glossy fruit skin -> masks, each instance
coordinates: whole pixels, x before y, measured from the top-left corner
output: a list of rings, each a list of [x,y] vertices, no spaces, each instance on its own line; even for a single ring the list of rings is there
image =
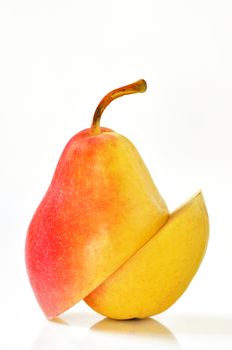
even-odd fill
[[[169,216],[169,219],[163,227],[132,257],[105,281],[94,291],[84,299],[88,305],[98,312],[113,319],[119,319],[142,318],[158,314],[168,308],[181,296],[188,286],[199,267],[205,253],[208,241],[209,231],[208,215],[202,193],[199,193]]]
[[[26,241],[26,265],[30,281],[37,299],[42,309],[49,319],[57,316],[85,297],[91,292],[116,270],[153,236],[156,231],[167,221],[169,215],[167,207],[154,184],[148,171],[136,149],[128,139],[106,128],[101,128],[101,134],[92,136],[91,130],[87,129],[75,135],[67,144],[60,158],[51,183],[41,203],[34,214],[28,230]]]

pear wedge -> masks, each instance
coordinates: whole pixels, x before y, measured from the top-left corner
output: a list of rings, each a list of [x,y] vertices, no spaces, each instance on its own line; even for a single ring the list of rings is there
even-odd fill
[[[169,219],[165,225],[132,257],[96,289],[85,298],[86,303],[97,312],[114,319],[119,319],[142,318],[160,313],[170,307],[182,294],[188,286],[198,269],[206,250],[209,232],[208,216],[202,193],[200,192],[181,207],[171,214]]]

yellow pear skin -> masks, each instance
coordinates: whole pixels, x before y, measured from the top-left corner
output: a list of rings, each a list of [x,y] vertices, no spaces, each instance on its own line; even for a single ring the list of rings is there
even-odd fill
[[[188,286],[198,269],[206,250],[209,232],[209,227],[207,211],[202,193],[200,192],[181,207],[171,214],[167,222],[141,249],[89,295],[85,299],[86,303],[96,311],[105,316],[115,319],[120,319],[143,318],[161,313],[168,308],[181,296]]]

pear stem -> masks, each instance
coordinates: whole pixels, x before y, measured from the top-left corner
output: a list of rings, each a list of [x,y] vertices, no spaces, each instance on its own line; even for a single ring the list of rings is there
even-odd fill
[[[101,116],[106,107],[114,100],[122,96],[130,94],[138,93],[142,93],[146,91],[147,87],[146,81],[142,79],[139,80],[131,84],[121,87],[110,92],[106,95],[103,98],[98,105],[95,111],[92,122],[91,129],[92,134],[96,135],[101,133],[100,124],[100,122]]]

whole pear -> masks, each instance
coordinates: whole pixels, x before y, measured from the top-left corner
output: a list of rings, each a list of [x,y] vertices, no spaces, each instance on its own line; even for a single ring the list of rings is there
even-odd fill
[[[91,128],[84,130],[72,137],[66,146],[60,158],[50,185],[45,195],[35,213],[29,227],[26,240],[26,265],[30,281],[36,297],[42,309],[48,318],[54,318],[88,295],[104,281],[148,241],[168,219],[168,210],[137,150],[127,138],[107,128],[100,127],[100,118],[103,111],[110,102],[122,95],[146,91],[146,83],[143,79],[134,83],[112,91],[103,98],[95,112]]]

